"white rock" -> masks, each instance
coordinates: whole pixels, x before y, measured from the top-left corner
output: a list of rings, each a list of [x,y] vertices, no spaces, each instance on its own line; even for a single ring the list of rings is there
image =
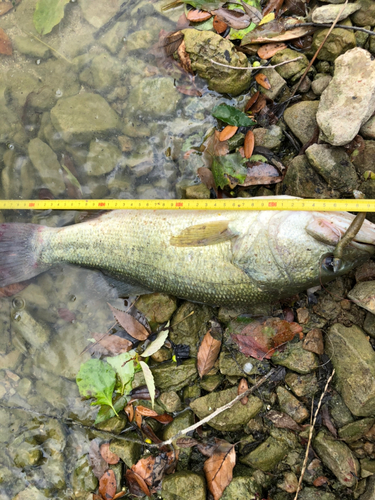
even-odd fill
[[[338,57],[335,62],[334,76],[330,83],[321,96],[316,118],[321,131],[320,139],[333,145],[340,146],[349,143],[357,134],[361,126],[369,120],[375,110],[375,61],[371,61],[371,56],[368,51],[357,47]]]
[[[312,21],[316,23],[327,23],[334,22],[342,8],[342,3],[337,5],[328,5],[319,7],[314,10],[312,14]],[[338,22],[346,18],[361,8],[360,3],[349,3],[344,9],[338,18]]]

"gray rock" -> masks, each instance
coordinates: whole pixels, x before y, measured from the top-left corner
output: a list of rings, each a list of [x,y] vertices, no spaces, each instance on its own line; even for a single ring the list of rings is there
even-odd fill
[[[374,423],[375,419],[373,418],[365,418],[348,424],[344,426],[339,429],[338,434],[341,439],[347,443],[351,443],[361,439],[370,429]]]
[[[299,499],[302,500],[337,500],[338,498],[337,496],[332,493],[325,491],[319,490],[321,489],[310,487],[305,487],[300,491],[299,495]]]
[[[292,50],[287,48],[279,51],[271,58],[271,64],[274,65],[290,60],[300,57],[302,59],[277,67],[276,70],[282,78],[287,80],[304,71],[309,63],[308,59],[303,53]]]
[[[309,412],[302,403],[287,390],[283,387],[277,387],[277,394],[281,411],[289,415],[298,423],[302,423],[309,416]]]
[[[209,425],[215,429],[222,431],[233,431],[240,430],[250,419],[255,417],[259,413],[263,406],[263,404],[260,399],[254,396],[250,395],[246,406],[239,402],[229,409],[223,412],[213,419],[209,421]],[[237,387],[215,393],[211,393],[195,400],[191,403],[191,407],[195,414],[201,419],[212,413],[218,408],[228,403],[237,396]]]
[[[297,397],[311,397],[318,391],[317,380],[315,373],[304,375],[296,374],[298,373],[288,372],[285,377],[285,381],[292,391]]]
[[[375,139],[375,116],[373,116],[365,123],[361,126],[360,131],[361,135],[362,135],[366,138],[371,139]]]
[[[33,165],[38,172],[44,186],[50,190],[57,197],[65,192],[65,184],[63,178],[62,171],[56,155],[52,149],[45,143],[38,138],[30,140],[28,147],[28,154]]]
[[[361,8],[361,3],[351,3],[347,4],[341,13],[342,5],[332,5],[322,6],[315,9],[312,13],[312,21],[315,23],[329,23],[334,22],[337,18],[337,22],[338,22],[348,17]]]
[[[65,99],[61,99],[51,111],[51,121],[56,130],[60,132],[65,142],[71,143],[78,142],[88,142],[98,134],[107,134],[120,129],[120,121],[118,116],[101,95],[90,93],[84,93]]]
[[[188,359],[178,366],[172,360],[153,367],[151,369],[154,376],[156,386],[162,391],[170,390],[177,391],[193,382],[198,376],[195,359]],[[133,388],[145,384],[144,378],[141,375],[139,378],[135,377],[133,384]]]
[[[331,358],[333,364],[336,370],[337,384],[338,389],[343,398],[345,403],[354,415],[366,417],[374,415],[375,411],[375,354],[363,331],[359,327],[355,326],[347,328],[338,323],[331,327],[326,335],[326,352]]]
[[[285,90],[287,83],[285,79],[273,68],[265,69],[261,71],[268,79],[270,83],[271,87],[270,89],[266,89],[260,86],[260,92],[271,99],[274,100]]]
[[[299,155],[294,158],[289,165],[287,172],[283,181],[283,194],[305,198],[322,198],[322,199],[338,197],[339,193],[331,189],[321,176],[314,170],[307,159],[306,155]]]
[[[348,297],[355,303],[368,311],[373,314],[375,313],[375,281],[369,281],[365,282],[357,283],[353,289],[348,293]]]
[[[181,410],[181,401],[178,395],[175,391],[169,391],[161,394],[158,400],[159,404],[164,408],[166,412],[172,413]]]
[[[347,445],[335,439],[331,434],[324,430],[323,430],[318,433],[313,442],[314,449],[322,461],[332,472],[343,486],[350,488],[356,485],[359,474],[360,467],[358,461],[353,453]]]
[[[323,92],[327,87],[332,79],[332,75],[322,74],[317,74],[311,85],[312,91],[313,89],[314,94],[319,95],[321,95]]]
[[[324,144],[314,144],[306,149],[306,155],[310,163],[317,173],[322,176],[331,188],[336,189],[342,193],[349,193],[358,187],[358,180],[356,171],[347,154],[343,148],[337,148]]]
[[[190,500],[194,497],[194,500],[206,500],[206,487],[204,477],[196,473],[188,471],[181,471],[168,475],[163,478],[161,497],[165,500]]]
[[[276,352],[272,357],[272,362],[278,365],[284,366],[289,369],[298,373],[303,374],[307,374],[313,371],[318,368],[318,359],[316,355],[308,351],[304,350],[302,346],[302,342],[298,342],[294,344],[287,344],[286,349],[282,352]]]
[[[119,10],[121,4],[121,0],[112,0],[104,9],[101,0],[80,0],[79,5],[81,9],[83,16],[90,24],[96,28],[100,28],[116,14]]]
[[[116,168],[122,157],[122,154],[119,148],[113,144],[105,141],[95,140],[90,142],[89,152],[87,158],[87,162],[84,164],[83,168],[86,174],[92,176],[98,176],[109,173]]]
[[[113,439],[110,443],[110,451],[118,455],[125,463],[127,467],[131,468],[140,458],[142,451],[142,445],[139,443],[131,441],[127,441],[122,439]],[[137,440],[140,437],[134,432],[130,432],[126,434],[126,437]]]
[[[333,78],[321,97],[316,118],[321,131],[321,139],[335,146],[345,145],[353,139],[363,124],[367,122],[375,110],[375,63],[368,52],[360,48],[356,48],[347,52],[335,61],[335,70]]]
[[[337,57],[356,46],[356,39],[354,33],[348,30],[337,28],[331,32],[319,53],[317,59],[321,61],[334,61]],[[314,54],[320,46],[328,33],[328,28],[323,30],[318,30],[314,33],[311,48],[311,53]],[[340,24],[352,24],[345,21]]]
[[[237,499],[256,500],[261,497],[262,489],[260,485],[253,478],[248,476],[241,475],[233,478],[229,485],[225,489],[223,495],[221,496],[221,500],[233,500]]]
[[[51,53],[50,49],[44,44],[40,42],[34,38],[30,36],[16,36],[12,38],[12,42],[15,48],[21,53],[31,57],[46,59],[46,58],[50,57]]]
[[[316,115],[318,109],[319,103],[318,101],[303,101],[287,108],[284,113],[284,120],[293,133],[301,142],[303,144],[307,143],[312,137],[317,126]]]
[[[271,150],[277,150],[280,148],[283,137],[283,133],[281,127],[276,125],[272,125],[268,128],[257,128],[253,129],[255,141],[255,146],[261,146],[267,148]]]
[[[361,7],[358,11],[353,14],[352,19],[354,25],[359,26],[364,26],[369,25],[373,26],[375,23],[375,3],[371,0],[357,0]]]
[[[127,109],[129,113],[139,118],[151,117],[155,118],[163,116],[168,116],[174,114],[176,108],[182,97],[177,91],[174,86],[173,79],[168,77],[154,77],[152,78],[144,78],[129,93]]]
[[[349,409],[345,404],[341,396],[336,392],[334,392],[328,404],[330,411],[331,416],[333,419],[337,427],[341,427],[345,425],[354,421],[353,417]]]
[[[237,95],[248,89],[252,78],[251,71],[240,71],[215,65],[209,60],[212,59],[223,64],[240,67],[248,67],[248,61],[246,55],[237,51],[229,40],[226,40],[219,35],[209,31],[201,31],[193,29],[181,30],[183,31],[186,50],[190,57],[192,65],[192,69],[197,72],[199,76],[208,80],[208,85],[210,89],[222,93]]]

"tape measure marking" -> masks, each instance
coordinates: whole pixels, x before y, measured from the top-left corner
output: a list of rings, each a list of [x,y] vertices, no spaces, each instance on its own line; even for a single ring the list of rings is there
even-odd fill
[[[153,210],[253,210],[259,211],[264,210],[318,211],[342,211],[365,212],[375,212],[375,200],[354,199],[265,199],[261,198],[245,198],[197,200],[93,200],[0,200],[0,210],[99,210],[116,210],[120,209]]]

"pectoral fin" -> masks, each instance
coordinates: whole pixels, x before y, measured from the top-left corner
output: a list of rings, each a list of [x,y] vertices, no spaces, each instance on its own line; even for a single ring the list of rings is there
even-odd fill
[[[230,221],[222,220],[224,221],[217,221],[191,226],[185,229],[178,235],[170,237],[170,244],[177,247],[193,247],[213,245],[227,241],[235,237],[235,233],[229,229],[229,225]]]

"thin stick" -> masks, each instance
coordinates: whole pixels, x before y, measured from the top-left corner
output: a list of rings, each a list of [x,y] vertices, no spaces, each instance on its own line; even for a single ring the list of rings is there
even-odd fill
[[[246,67],[239,67],[228,65],[215,61],[212,59],[210,59],[210,62],[217,65],[232,69],[244,70],[251,71],[255,71],[259,69],[267,69],[274,68],[302,59],[302,56],[286,61],[284,61],[275,65],[271,66],[271,65],[266,66]]]
[[[297,500],[306,468],[307,465],[308,455],[312,439],[313,432],[317,418],[322,402],[324,396],[327,391],[329,385],[335,373],[335,369],[334,368],[331,374],[327,381],[319,400],[312,424],[310,427],[309,436],[303,464],[298,484],[297,489],[294,500]]]
[[[268,379],[273,375],[274,375],[277,369],[273,368],[253,386],[246,391],[239,395],[231,401],[215,410],[213,413],[202,419],[196,423],[180,431],[173,436],[167,440],[160,443],[159,446],[166,446],[172,444],[175,440],[192,431],[203,425],[211,420],[224,411],[231,408],[235,404],[243,398],[247,396],[253,392],[261,386]]]
[[[300,23],[289,26],[288,26],[284,29],[288,30],[293,29],[297,27],[303,27],[310,26],[320,28],[328,28],[332,25],[328,23],[318,23],[308,22],[306,23]],[[336,24],[335,27],[337,29],[344,29],[349,30],[360,31],[366,33],[370,35],[375,35],[375,32],[361,27],[353,26],[342,25]]]

